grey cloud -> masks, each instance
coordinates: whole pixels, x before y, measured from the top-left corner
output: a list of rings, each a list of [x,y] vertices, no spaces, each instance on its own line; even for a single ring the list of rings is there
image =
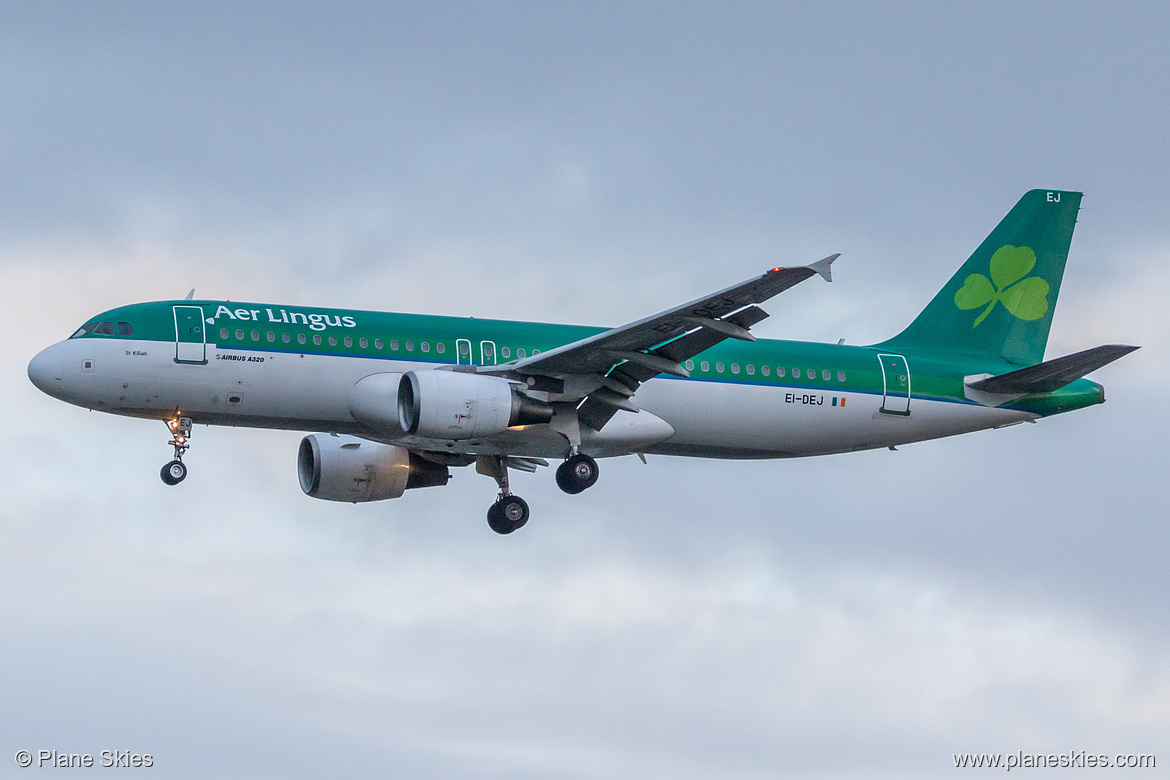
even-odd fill
[[[4,497],[0,502],[0,691],[4,747],[153,750],[167,776],[708,777],[938,776],[956,752],[1021,749],[1167,752],[1165,413],[1159,396],[1168,332],[1159,282],[1167,249],[1163,103],[1149,98],[1151,75],[1165,71],[1166,14],[1158,4],[952,8],[834,4],[813,14],[758,5],[324,6],[166,8],[129,2],[98,8],[45,4],[0,10],[0,296],[11,332],[0,350]],[[868,343],[903,327],[1024,190],[1040,185],[1087,191],[1049,353],[1130,339],[1144,349],[1100,373],[1111,398],[1105,406],[1027,426],[873,453],[778,463],[605,460],[601,485],[575,498],[558,493],[547,473],[517,478],[535,516],[523,532],[501,540],[482,521],[492,483],[463,469],[448,487],[373,506],[332,506],[302,497],[292,471],[297,434],[197,428],[188,483],[169,491],[155,476],[167,453],[162,426],[83,412],[40,395],[23,376],[27,359],[96,311],[132,300],[201,295],[615,325],[756,273],[763,267],[844,252],[833,286],[810,281],[772,304],[764,335]]]

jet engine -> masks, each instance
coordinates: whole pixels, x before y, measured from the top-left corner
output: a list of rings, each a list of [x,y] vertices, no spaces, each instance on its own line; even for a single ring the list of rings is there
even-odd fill
[[[546,423],[553,418],[553,406],[521,394],[506,379],[469,373],[437,370],[409,371],[400,380],[398,394],[398,410],[402,429],[408,433],[433,438],[452,440],[476,438],[501,432],[512,426]]]
[[[451,476],[447,467],[424,459],[403,447],[372,442],[353,437],[313,434],[304,437],[299,447],[297,467],[301,489],[311,497],[332,501],[365,502],[400,497],[406,489],[445,485]]]

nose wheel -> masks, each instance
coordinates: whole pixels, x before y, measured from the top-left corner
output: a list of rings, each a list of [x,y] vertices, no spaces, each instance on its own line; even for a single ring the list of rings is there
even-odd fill
[[[164,483],[171,486],[176,485],[187,477],[187,468],[180,460],[172,460],[163,466],[160,473],[161,478]]]
[[[192,420],[187,417],[177,416],[165,422],[173,438],[169,443],[174,449],[174,459],[163,466],[160,473],[161,481],[170,486],[177,485],[187,477],[187,468],[182,461],[182,456],[189,448],[189,442],[192,426]]]

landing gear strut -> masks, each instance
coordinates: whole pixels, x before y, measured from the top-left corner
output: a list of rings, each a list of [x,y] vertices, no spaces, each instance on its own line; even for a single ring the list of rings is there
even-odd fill
[[[597,482],[599,475],[598,465],[595,459],[585,454],[576,453],[564,461],[557,469],[555,475],[556,481],[561,490],[569,494],[578,494],[592,486]]]
[[[174,448],[174,459],[163,466],[160,473],[160,477],[165,484],[172,486],[181,482],[187,477],[187,468],[182,461],[182,456],[190,446],[188,442],[191,434],[192,420],[186,417],[175,417],[166,422],[173,439],[169,442]]]
[[[476,469],[480,473],[492,477],[496,481],[500,491],[496,502],[489,507],[487,514],[489,527],[498,534],[510,534],[526,524],[530,516],[530,511],[526,502],[521,498],[512,494],[509,488],[508,469],[503,458],[496,456],[481,456],[477,457]]]

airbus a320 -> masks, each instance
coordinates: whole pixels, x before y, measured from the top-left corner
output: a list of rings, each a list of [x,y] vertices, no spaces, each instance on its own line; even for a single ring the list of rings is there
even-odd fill
[[[769,315],[759,305],[815,275],[830,281],[835,254],[805,266],[775,267],[760,276],[627,325],[610,328],[188,299],[132,304],[101,313],[32,359],[27,375],[42,392],[80,407],[165,423],[174,457],[160,470],[163,482],[175,486],[188,476],[184,459],[195,424],[305,430],[296,461],[301,488],[310,497],[353,503],[398,498],[408,489],[447,484],[452,468],[471,466],[497,483],[498,496],[486,515],[493,531],[509,534],[529,521],[529,506],[509,489],[510,470],[534,471],[557,459],[556,482],[565,493],[578,494],[598,482],[598,458],[647,454],[734,459],[786,458],[868,450],[1026,422],[1104,402],[1104,390],[1084,376],[1137,348],[1110,344],[1045,361],[1044,353],[1081,199],[1078,192],[1037,190],[1026,193],[912,323],[890,340],[867,346],[756,339],[750,329]]]

